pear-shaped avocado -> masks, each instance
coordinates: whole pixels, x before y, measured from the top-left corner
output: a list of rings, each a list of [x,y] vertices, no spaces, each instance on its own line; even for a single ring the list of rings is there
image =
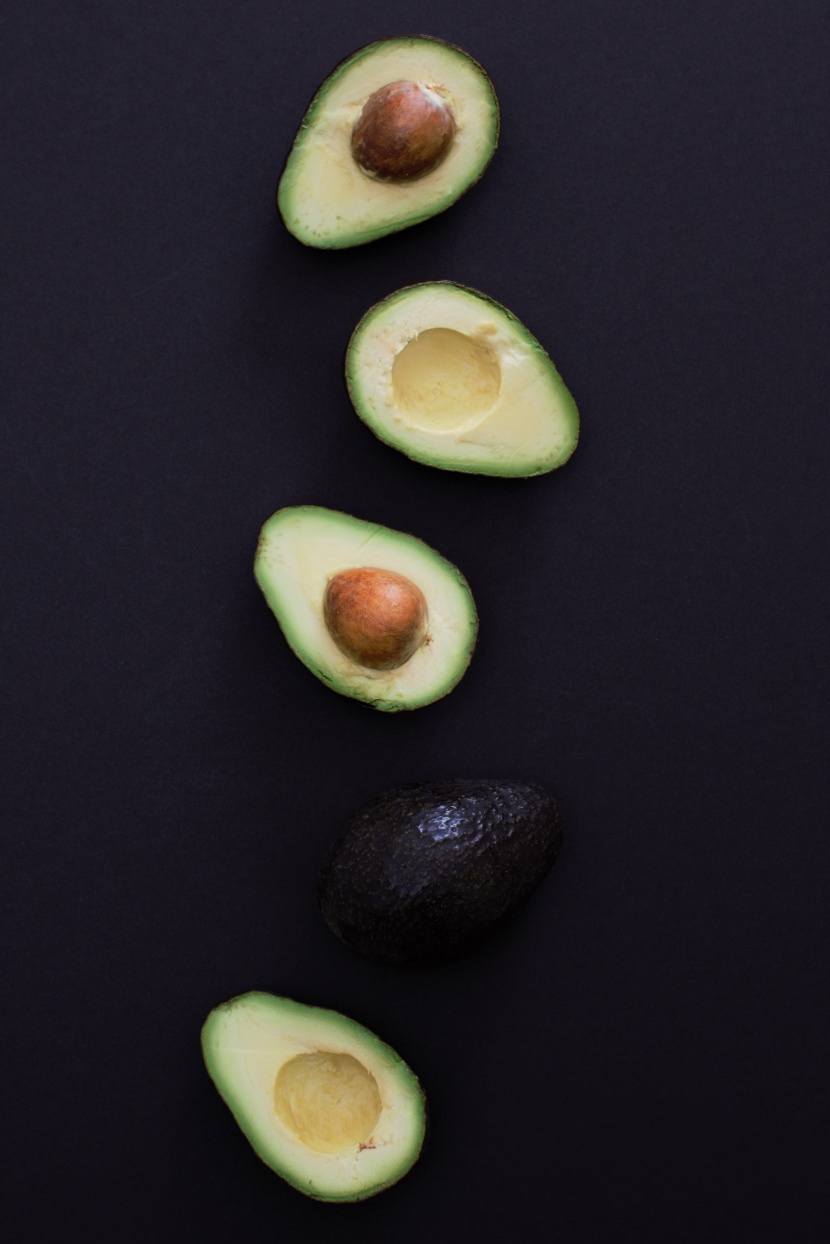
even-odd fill
[[[507,919],[538,885],[558,854],[564,832],[555,801],[539,786],[515,780],[455,780],[410,784],[383,793],[361,807],[344,825],[325,859],[318,888],[319,905],[327,925],[349,946],[372,959],[409,966],[428,966],[458,958],[477,948]]]
[[[330,1201],[358,1201],[376,1194],[399,1180],[418,1159],[425,1131],[425,1101],[418,1080],[404,1061],[367,1028],[335,1012],[260,992],[250,992],[215,1007],[202,1029],[202,1048],[207,1070],[251,1145],[263,1161],[291,1185],[315,1199]]]
[[[361,244],[425,220],[449,207],[480,177],[497,148],[500,111],[491,82],[480,65],[464,51],[433,37],[403,37],[381,40],[359,50],[336,68],[314,96],[297,134],[278,186],[277,203],[286,227],[304,244],[322,248],[341,248]]]
[[[356,412],[380,439],[419,462],[450,470],[507,476],[529,476],[547,473],[567,461],[576,446],[580,419],[573,398],[544,348],[510,311],[481,293],[450,282],[432,282],[400,289],[369,310],[355,329],[346,356],[346,383]]]
[[[278,510],[262,527],[255,562],[255,576],[293,651],[331,689],[381,710],[391,712],[424,706],[447,694],[461,678],[469,664],[477,636],[477,615],[470,590],[462,574],[435,550],[413,536],[321,507],[299,506]]]

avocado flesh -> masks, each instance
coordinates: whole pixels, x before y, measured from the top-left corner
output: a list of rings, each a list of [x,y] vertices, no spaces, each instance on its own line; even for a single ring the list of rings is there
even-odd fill
[[[202,1049],[207,1070],[245,1135],[261,1159],[292,1186],[317,1200],[352,1201],[366,1199],[394,1183],[416,1162],[425,1133],[425,1101],[417,1078],[397,1053],[361,1025],[337,1013],[261,992],[250,992],[213,1009],[202,1030]]]
[[[415,224],[448,208],[480,177],[496,148],[499,125],[498,104],[490,81],[481,66],[460,49],[436,39],[415,37],[382,40],[358,51],[339,66],[318,90],[301,124],[278,186],[277,204],[287,229],[304,244],[322,248],[341,248],[361,244]],[[401,80],[420,84],[438,93],[452,111],[456,128],[449,149],[437,167],[417,179],[401,184],[378,181],[363,171],[352,156],[351,135],[367,100],[382,87]]]
[[[566,462],[578,440],[579,417],[575,402],[543,347],[510,311],[479,292],[447,281],[404,287],[369,310],[357,326],[347,349],[346,378],[351,400],[358,415],[380,439],[419,462],[449,470],[523,477],[546,473]]]
[[[536,888],[556,858],[564,835],[555,801],[538,785],[513,780],[457,780],[415,783],[382,793],[356,811],[341,829],[324,862],[318,888],[320,911],[331,930],[352,949],[378,961],[410,966],[431,966],[464,956],[482,945],[517,909]]]
[[[425,706],[449,692],[460,680],[470,661],[477,636],[477,615],[470,590],[459,570],[418,538],[323,507],[299,506],[279,510],[263,525],[255,562],[255,576],[293,651],[319,679],[336,691],[383,711],[397,711]],[[325,622],[324,603],[328,580],[341,571],[362,566],[394,571],[416,585],[426,600],[429,621],[427,638],[403,665],[387,670],[367,668],[350,659],[336,644]]]

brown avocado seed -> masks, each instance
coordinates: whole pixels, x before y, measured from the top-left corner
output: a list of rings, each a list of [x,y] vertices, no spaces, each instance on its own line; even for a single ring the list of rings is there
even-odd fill
[[[330,635],[340,650],[353,661],[370,669],[387,670],[398,668],[408,661],[426,639],[428,616],[426,600],[418,587],[408,579],[392,571],[369,567],[357,567],[339,572],[328,581],[324,596],[324,616]]]
[[[398,81],[382,87],[369,97],[353,130],[351,143],[353,157],[364,172],[377,179],[394,182],[406,182],[422,176],[437,167],[447,154],[455,133],[455,120],[449,106],[431,87],[412,82]]]

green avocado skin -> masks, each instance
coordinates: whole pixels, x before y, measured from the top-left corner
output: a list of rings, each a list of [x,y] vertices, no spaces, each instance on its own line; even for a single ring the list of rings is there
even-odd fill
[[[505,922],[538,885],[558,855],[563,836],[561,817],[553,798],[538,785],[512,780],[457,779],[410,784],[382,793],[356,811],[344,825],[325,859],[318,887],[320,910],[330,929],[351,948],[376,961],[409,966],[432,966],[459,958],[478,948]]]

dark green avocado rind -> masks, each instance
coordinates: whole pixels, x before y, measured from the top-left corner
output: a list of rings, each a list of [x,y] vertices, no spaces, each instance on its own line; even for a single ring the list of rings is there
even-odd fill
[[[317,249],[343,249],[365,244],[423,222],[447,210],[481,179],[497,149],[500,130],[500,109],[494,86],[487,72],[476,59],[457,45],[433,36],[411,35],[378,40],[364,46],[340,62],[316,91],[307,109],[285,161],[277,186],[276,206],[287,230],[302,244]],[[296,232],[289,223],[285,203],[290,183],[292,157],[302,149],[308,130],[316,119],[331,89],[349,69],[381,47],[396,44],[403,46],[414,43],[431,43],[472,65],[480,75],[491,96],[491,129],[481,162],[462,183],[448,191],[447,195],[435,205],[414,212],[410,215],[380,227],[332,239],[313,239]]]
[[[329,1203],[351,1203],[367,1199],[397,1183],[418,1160],[426,1133],[427,1117],[426,1098],[417,1076],[397,1052],[364,1026],[333,1010],[308,1005],[261,991],[252,991],[237,996],[214,1008],[203,1025],[201,1036],[202,1054],[208,1074],[246,1139],[259,1158],[288,1184],[312,1199]],[[247,1000],[254,1000],[260,1005],[272,1007],[284,1015],[294,1011],[305,1021],[316,1015],[372,1048],[395,1078],[406,1086],[414,1116],[420,1123],[417,1145],[403,1152],[389,1178],[360,1189],[339,1195],[318,1195],[292,1170],[276,1163],[266,1147],[257,1143],[251,1132],[250,1116],[212,1045],[213,1030],[220,1023],[223,1012]]]
[[[467,955],[488,940],[535,890],[558,855],[564,832],[556,804],[543,788],[522,781],[460,780],[418,783],[384,792],[360,808],[344,825],[326,857],[317,889],[321,913],[331,930],[351,948],[374,960],[408,966],[433,966]]]
[[[375,304],[365,313],[353,331],[346,350],[345,373],[347,391],[356,413],[379,440],[421,464],[460,473],[484,474],[506,478],[529,478],[550,473],[567,462],[577,447],[580,427],[579,412],[575,401],[547,351],[516,315],[492,297],[472,287],[451,281],[432,281],[402,287]],[[451,462],[441,457],[439,452],[420,447],[416,454],[404,435],[394,436],[389,428],[375,423],[368,413],[368,405],[363,399],[360,381],[360,369],[355,365],[356,349],[363,335],[368,332],[377,313],[388,308],[417,290],[422,291],[450,287],[471,295],[490,305],[514,326],[525,342],[529,351],[540,359],[558,389],[563,411],[571,436],[565,452],[529,471],[511,469],[509,463],[465,464]]]
[[[342,683],[323,663],[316,661],[310,647],[304,646],[295,638],[292,630],[284,621],[284,611],[279,600],[272,597],[272,589],[267,586],[260,573],[259,560],[265,534],[283,518],[304,511],[313,512],[327,509],[319,506],[292,506],[281,508],[269,517],[261,528],[254,563],[254,576],[271,611],[274,615],[288,645],[297,658],[326,686],[335,692],[379,711],[392,713],[410,711],[430,705],[445,697],[457,686],[469,667],[477,643],[479,622],[476,606],[469,584],[460,569],[420,538],[391,528],[382,528],[385,532],[421,549],[426,557],[442,566],[444,573],[453,579],[462,590],[466,605],[467,639],[458,651],[445,681],[436,689],[418,697],[414,696],[404,702],[371,695],[358,685]],[[373,525],[352,515],[334,511],[326,511],[341,520],[364,526]]]

